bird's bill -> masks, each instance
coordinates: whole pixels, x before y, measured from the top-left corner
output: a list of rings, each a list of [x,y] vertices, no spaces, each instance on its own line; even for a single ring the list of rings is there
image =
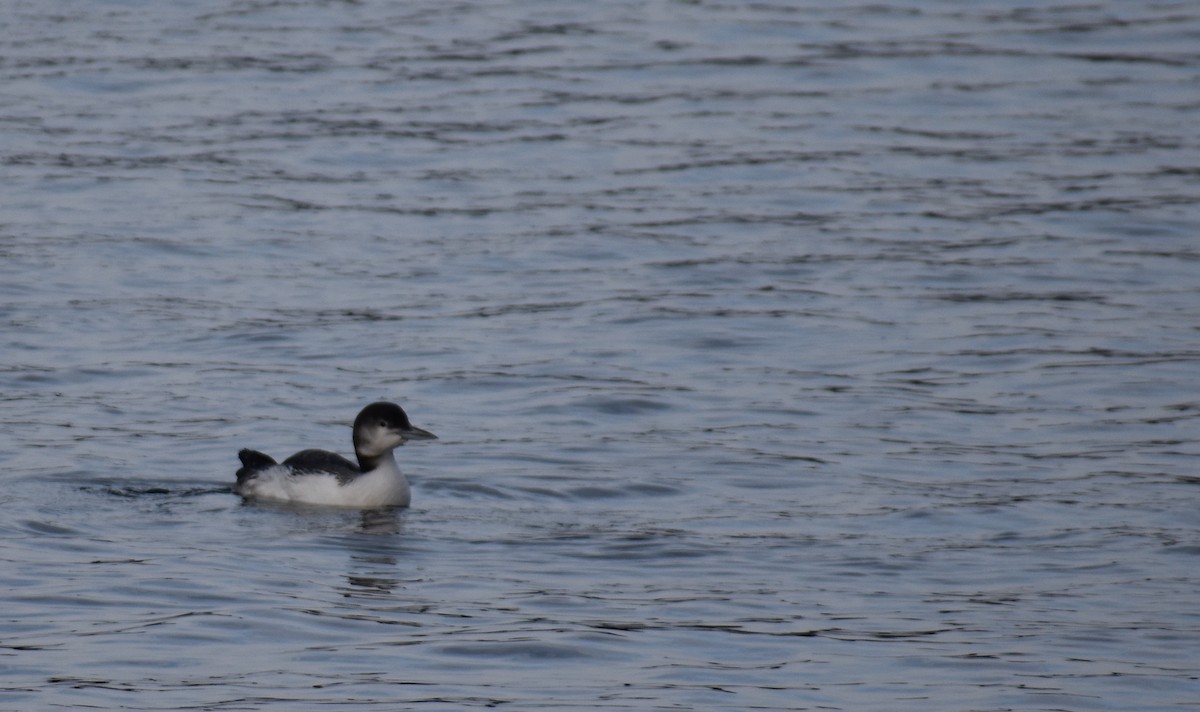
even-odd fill
[[[398,431],[398,433],[408,440],[426,440],[439,439],[431,432],[414,426],[409,429]]]

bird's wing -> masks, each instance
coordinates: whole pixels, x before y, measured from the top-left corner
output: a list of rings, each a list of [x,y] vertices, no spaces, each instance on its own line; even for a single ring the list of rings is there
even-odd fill
[[[296,453],[285,460],[282,464],[289,467],[298,474],[311,473],[326,473],[333,474],[337,477],[340,484],[345,484],[363,473],[358,465],[335,453],[317,449],[310,449]]]

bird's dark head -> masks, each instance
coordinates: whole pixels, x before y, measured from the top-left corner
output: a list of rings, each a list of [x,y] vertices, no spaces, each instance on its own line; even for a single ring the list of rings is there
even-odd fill
[[[407,440],[428,439],[437,439],[433,433],[413,426],[404,410],[399,406],[390,402],[375,402],[366,407],[358,414],[353,427],[353,439],[356,452],[367,457],[373,458],[404,444]]]

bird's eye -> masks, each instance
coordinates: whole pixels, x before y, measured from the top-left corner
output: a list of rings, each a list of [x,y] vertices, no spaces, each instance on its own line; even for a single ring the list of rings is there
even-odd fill
[[[388,422],[385,420],[380,420],[378,425],[382,428],[388,428]]]

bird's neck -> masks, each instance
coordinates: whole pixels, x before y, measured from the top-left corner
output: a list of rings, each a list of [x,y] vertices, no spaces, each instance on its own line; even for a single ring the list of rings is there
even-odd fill
[[[356,456],[358,460],[361,471],[365,473],[383,467],[398,471],[393,450],[390,449],[377,456],[368,456],[360,452],[356,452]]]

